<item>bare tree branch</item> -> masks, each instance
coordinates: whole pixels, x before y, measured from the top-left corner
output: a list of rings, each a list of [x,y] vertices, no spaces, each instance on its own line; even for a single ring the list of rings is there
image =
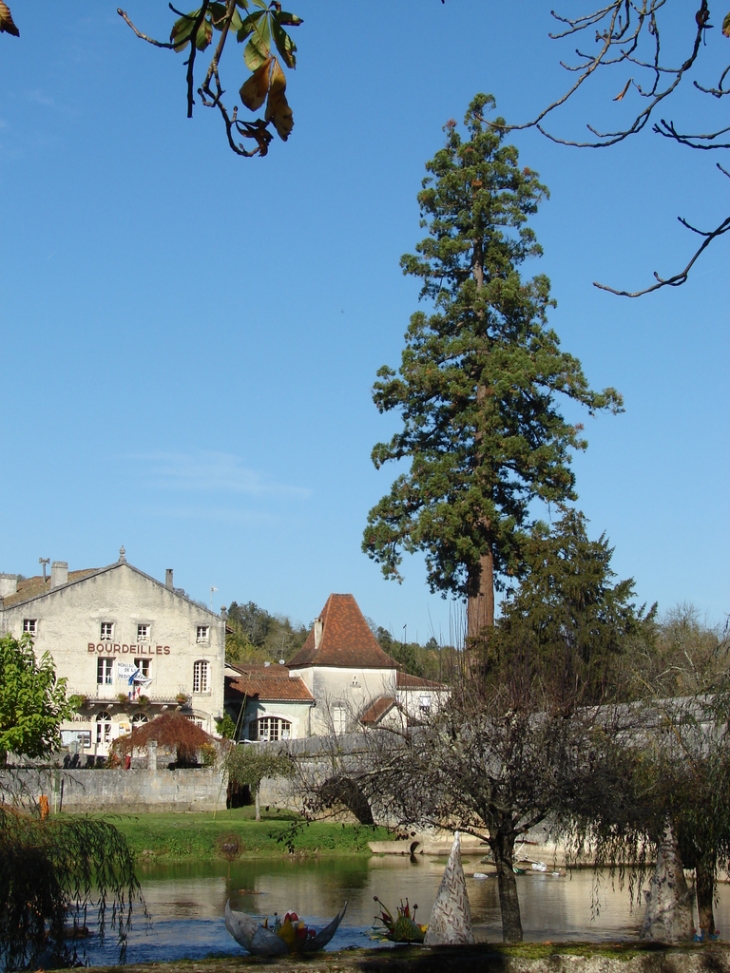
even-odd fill
[[[561,28],[548,36],[556,41],[581,36],[585,38],[593,33],[598,49],[592,53],[575,48],[576,63],[559,62],[567,71],[576,76],[566,91],[529,121],[509,128],[520,129],[535,128],[553,143],[580,148],[603,148],[613,146],[642,131],[660,105],[674,94],[692,71],[698,68],[711,25],[708,0],[698,0],[693,22],[678,30],[686,30],[685,44],[690,41],[685,57],[678,65],[667,61],[662,44],[662,33],[677,30],[676,23],[670,19],[668,0],[611,0],[589,12],[576,16],[564,16],[551,11]],[[604,130],[589,122],[586,126],[592,137],[584,140],[567,138],[556,133],[547,123],[601,68],[620,70],[623,66],[629,69],[619,81],[618,93],[612,100],[620,103],[632,91],[647,102],[619,128]],[[693,265],[709,244],[727,231],[729,221],[725,220],[713,231],[699,231],[682,219],[682,224],[704,236],[704,240],[684,269],[668,277],[661,277],[655,272],[656,284],[641,290],[630,292],[595,283],[596,287],[621,296],[638,297],[666,286],[679,286],[685,282]],[[717,141],[730,130],[724,126],[711,133],[680,133],[672,121],[661,120],[651,126],[653,132],[689,148],[705,150],[730,148],[730,143]],[[730,69],[730,64],[723,69],[716,86],[707,86],[693,79],[693,86],[697,91],[720,98],[730,93],[726,83]]]
[[[166,49],[174,49],[174,44],[170,42],[161,42],[147,35],[139,30],[131,20],[126,12],[121,8],[117,8],[117,13],[127,24],[130,27],[137,37],[147,42],[156,47]]]
[[[619,296],[633,297],[639,297],[657,290],[666,286],[679,286],[685,283],[691,269],[696,261],[713,240],[730,230],[730,217],[726,218],[714,231],[700,231],[680,216],[679,221],[687,228],[703,236],[704,240],[683,270],[667,278],[663,278],[654,272],[657,283],[649,287],[633,292],[616,289],[595,281],[593,286]]]

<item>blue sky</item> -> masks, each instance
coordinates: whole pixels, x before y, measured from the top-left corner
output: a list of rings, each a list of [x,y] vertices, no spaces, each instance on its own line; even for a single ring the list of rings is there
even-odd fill
[[[404,585],[387,582],[359,548],[367,511],[388,488],[396,470],[374,470],[369,451],[395,429],[395,418],[378,416],[369,393],[379,365],[397,365],[409,316],[417,307],[418,283],[401,275],[398,259],[421,239],[416,198],[426,162],[442,144],[442,125],[462,116],[476,91],[492,92],[508,121],[525,121],[566,85],[546,6],[533,0],[515,7],[469,0],[290,1],[305,22],[296,32],[300,60],[287,88],[296,123],[289,143],[274,142],[266,159],[242,160],[230,153],[215,115],[198,106],[194,120],[186,120],[183,58],[137,41],[107,0],[41,7],[17,0],[11,5],[22,38],[0,36],[0,220],[3,458],[0,516],[0,571],[38,573],[38,557],[67,560],[71,569],[111,564],[124,543],[129,561],[160,579],[173,566],[177,585],[213,606],[251,600],[308,625],[332,591],[354,593],[365,613],[400,636],[447,639],[461,628],[461,609],[428,593],[419,559],[406,560]],[[709,249],[686,285],[633,301],[598,292],[593,280],[634,288],[682,266],[693,242],[675,217],[714,227],[726,185],[707,160],[647,133],[610,151],[571,150],[527,132],[514,135],[524,164],[538,170],[552,193],[533,223],[546,255],[523,270],[549,274],[558,306],[550,318],[566,349],[580,358],[593,387],[615,386],[625,395],[626,414],[585,420],[590,449],[575,460],[580,505],[594,535],[608,534],[618,576],[635,578],[638,598],[667,608],[690,601],[710,623],[721,623],[730,608],[728,593],[728,241]],[[593,86],[558,123],[572,137],[589,121],[610,125],[637,101],[612,102],[626,78]],[[162,0],[134,0],[125,7],[141,28],[164,39],[172,17]],[[667,117],[702,119],[704,103],[690,92],[665,109]],[[715,29],[703,56],[717,64],[728,43]],[[233,91],[243,80],[236,49],[223,73]]]

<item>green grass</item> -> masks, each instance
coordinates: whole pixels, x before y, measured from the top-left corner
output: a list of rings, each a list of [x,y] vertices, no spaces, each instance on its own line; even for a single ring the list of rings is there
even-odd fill
[[[255,822],[253,807],[211,813],[150,813],[123,815],[99,815],[114,824],[127,839],[139,861],[187,861],[225,859],[226,853],[222,846],[227,845],[235,858],[283,857],[292,853],[303,856],[369,855],[368,840],[389,840],[393,836],[383,828],[319,821],[308,823],[295,815],[280,811],[262,812],[262,821]]]

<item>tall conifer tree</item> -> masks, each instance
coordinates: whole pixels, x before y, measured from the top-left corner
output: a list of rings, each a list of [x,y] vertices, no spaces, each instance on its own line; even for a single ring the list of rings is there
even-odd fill
[[[429,163],[418,200],[428,236],[400,260],[404,273],[421,279],[421,297],[432,309],[412,315],[398,374],[386,365],[379,370],[373,398],[380,412],[401,411],[404,426],[389,442],[376,445],[372,455],[377,468],[389,460],[410,460],[410,471],[397,477],[389,493],[370,511],[362,548],[381,565],[385,576],[398,578],[402,552],[425,552],[430,589],[467,598],[467,635],[474,637],[494,622],[494,590],[503,576],[519,572],[522,531],[528,526],[530,501],[562,502],[576,498],[570,451],[586,448],[580,427],[565,421],[555,402],[558,392],[586,406],[591,415],[600,410],[622,411],[622,399],[614,389],[592,392],[577,359],[561,351],[556,333],[547,327],[547,309],[554,306],[547,277],[540,275],[523,282],[518,268],[528,258],[542,253],[528,222],[547,192],[534,171],[519,166],[517,148],[504,144],[504,119],[486,123],[483,113],[496,107],[492,96],[477,95],[464,118],[468,137],[463,139],[452,120],[445,126],[446,144]]]

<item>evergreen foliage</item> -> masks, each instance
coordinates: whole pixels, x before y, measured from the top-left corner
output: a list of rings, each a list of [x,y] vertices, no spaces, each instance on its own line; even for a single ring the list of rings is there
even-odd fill
[[[655,643],[655,605],[648,611],[633,604],[633,580],[614,581],[615,575],[610,566],[613,551],[604,534],[596,542],[588,538],[584,514],[567,508],[560,520],[551,527],[541,522],[535,524],[524,545],[526,572],[520,583],[504,600],[494,636],[483,646],[485,671],[489,679],[539,679],[549,691],[551,705],[573,706],[631,695],[629,672],[635,654],[651,654]]]
[[[542,251],[527,221],[548,193],[532,169],[520,167],[516,147],[504,144],[505,120],[484,121],[484,113],[496,107],[492,97],[479,94],[468,107],[465,139],[451,120],[446,126],[446,144],[429,163],[418,201],[428,235],[400,261],[404,273],[421,280],[421,298],[431,304],[431,314],[420,311],[412,315],[398,374],[386,365],[379,370],[373,398],[380,412],[398,411],[404,424],[389,442],[376,444],[372,455],[376,468],[391,460],[410,460],[410,470],[396,478],[389,493],[370,511],[362,548],[381,565],[385,577],[398,579],[402,553],[425,552],[430,589],[468,598],[468,634],[474,635],[493,622],[493,583],[522,571],[524,530],[529,522],[529,504],[536,499],[557,504],[575,498],[570,452],[587,447],[580,428],[563,418],[555,400],[559,394],[586,407],[591,415],[602,410],[621,411],[622,399],[615,390],[591,391],[578,360],[560,349],[558,335],[547,326],[547,310],[554,305],[547,277],[540,275],[526,281],[520,277],[520,264]]]
[[[235,663],[262,663],[268,661],[275,662],[281,659],[289,660],[304,643],[308,630],[303,626],[295,627],[287,616],[273,615],[253,602],[239,604],[234,601],[228,611],[228,631],[226,637],[226,660]]]

